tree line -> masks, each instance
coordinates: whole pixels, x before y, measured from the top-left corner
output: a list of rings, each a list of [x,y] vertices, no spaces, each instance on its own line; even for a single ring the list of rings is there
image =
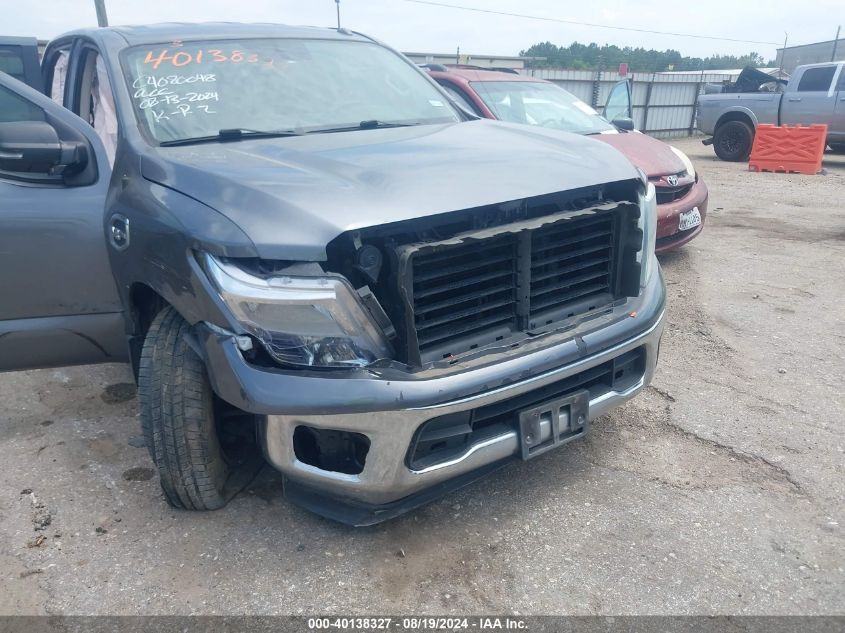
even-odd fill
[[[768,62],[756,52],[751,52],[745,55],[714,55],[703,58],[684,56],[679,52],[671,49],[662,51],[637,47],[620,47],[607,44],[600,46],[596,43],[582,44],[575,42],[568,46],[559,46],[549,42],[535,44],[520,52],[520,56],[541,57],[546,59],[531,62],[531,67],[553,67],[583,70],[592,70],[600,67],[610,69],[623,62],[628,63],[631,72],[654,72],[694,70],[713,70],[742,68],[746,66],[759,67],[767,64],[774,65],[773,61]]]

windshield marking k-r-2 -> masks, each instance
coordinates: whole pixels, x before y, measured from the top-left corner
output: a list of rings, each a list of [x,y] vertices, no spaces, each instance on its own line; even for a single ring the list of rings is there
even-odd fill
[[[220,100],[217,90],[204,88],[215,88],[216,78],[215,73],[195,73],[190,75],[169,75],[165,77],[157,77],[153,75],[141,75],[133,81],[133,97],[139,110],[151,110],[155,123],[166,120],[171,116],[187,116],[195,113],[216,114],[210,105]]]

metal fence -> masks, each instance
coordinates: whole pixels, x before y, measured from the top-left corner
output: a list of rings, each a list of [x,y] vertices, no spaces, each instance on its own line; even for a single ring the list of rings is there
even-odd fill
[[[664,74],[660,73],[631,73],[633,116],[636,129],[654,136],[666,138],[691,135],[695,132],[696,101],[706,83],[717,83],[735,79],[735,75],[702,72],[698,73]],[[552,81],[602,112],[611,89],[622,79],[615,71],[609,72],[556,69],[524,69],[521,73]]]

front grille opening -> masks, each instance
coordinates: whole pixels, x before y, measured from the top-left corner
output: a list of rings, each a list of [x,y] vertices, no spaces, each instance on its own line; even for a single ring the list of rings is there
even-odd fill
[[[528,338],[555,328],[575,326],[582,316],[590,318],[601,314],[616,302],[639,293],[639,266],[636,256],[643,239],[636,224],[639,216],[638,199],[643,184],[638,180],[624,180],[393,222],[343,233],[327,244],[325,269],[345,276],[357,288],[369,287],[389,321],[387,329],[396,353],[395,360],[413,367],[452,364],[494,348],[516,347]],[[384,256],[384,264],[374,280],[358,266],[356,255],[362,244],[377,247]],[[532,254],[532,245],[545,250]]]
[[[534,231],[531,236],[530,312],[532,319],[531,327],[537,327],[537,323],[545,325],[574,316],[576,312],[570,308],[588,298],[594,299],[598,295],[604,294],[608,300],[612,299],[615,251],[614,236],[614,214],[605,213],[577,222],[563,222]],[[579,311],[592,311],[596,309],[595,303],[591,302]]]
[[[405,272],[399,277],[410,291],[407,295],[410,311],[408,331],[414,339],[408,348],[418,351],[420,363],[454,359],[465,353],[521,333],[531,333],[576,316],[599,310],[628,292],[620,274],[626,257],[633,258],[633,252],[623,238],[631,222],[636,220],[636,205],[624,203],[609,207],[592,209],[563,216],[547,224],[531,225],[491,237],[468,236],[436,243],[414,245],[403,250],[409,251]]]
[[[370,439],[365,435],[346,431],[322,429],[300,425],[295,428],[293,438],[293,446],[296,458],[301,462],[326,471],[356,475],[362,473],[370,446]]]
[[[674,187],[655,187],[657,205],[663,204],[667,204],[681,199],[687,195],[692,188],[693,184],[691,184]]]
[[[476,348],[483,342],[501,340],[516,329],[516,237],[510,235],[498,238],[474,241],[454,247],[433,248],[414,256],[413,268],[414,325],[421,354],[446,359],[459,349],[463,351]],[[456,346],[451,343],[461,339],[472,339],[466,346]],[[474,337],[486,331],[488,336],[480,340]]]
[[[634,386],[645,373],[645,349],[640,347],[599,365],[552,383],[502,401],[474,409],[440,416],[427,421],[417,430],[408,453],[407,463],[411,469],[418,470],[461,457],[471,446],[518,428],[519,412],[568,395],[585,388],[590,394],[591,399],[609,391],[624,391]]]

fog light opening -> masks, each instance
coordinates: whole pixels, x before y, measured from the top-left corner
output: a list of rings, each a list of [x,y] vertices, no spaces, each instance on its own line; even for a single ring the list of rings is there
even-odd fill
[[[301,425],[294,430],[293,445],[296,458],[301,462],[326,471],[356,475],[362,473],[370,446],[370,440],[366,435],[344,431],[317,428]]]

